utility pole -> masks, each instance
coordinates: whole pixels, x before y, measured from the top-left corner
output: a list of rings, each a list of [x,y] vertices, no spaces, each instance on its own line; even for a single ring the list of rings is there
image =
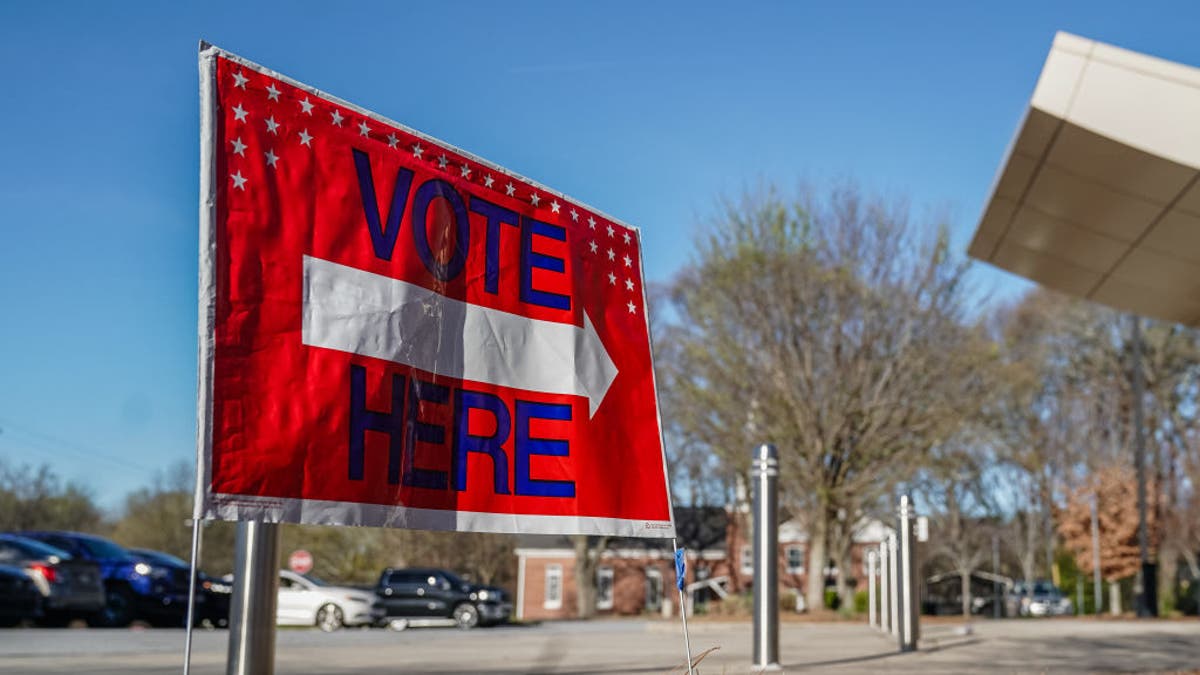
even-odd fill
[[[1151,617],[1157,615],[1156,566],[1150,562],[1147,524],[1147,493],[1145,469],[1145,440],[1143,400],[1144,396],[1144,382],[1142,366],[1142,346],[1140,324],[1140,318],[1136,315],[1132,315],[1132,405],[1134,421],[1135,451],[1135,466],[1137,478],[1138,529],[1140,567],[1136,582],[1136,608],[1138,617]]]

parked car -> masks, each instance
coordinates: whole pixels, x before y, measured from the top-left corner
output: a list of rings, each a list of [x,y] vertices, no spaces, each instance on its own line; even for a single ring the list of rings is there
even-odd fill
[[[315,577],[300,575],[287,570],[281,570],[277,606],[277,625],[290,625],[316,626],[327,633],[348,626],[374,625],[382,618],[382,611],[370,591],[349,587],[331,585]]]
[[[41,617],[42,596],[28,573],[23,568],[0,564],[0,627],[9,627],[17,625],[25,620],[33,620]]]
[[[186,611],[187,597],[187,575],[178,576],[170,569],[143,561],[112,541],[98,536],[71,532],[41,531],[17,533],[23,536],[35,539],[65,551],[77,559],[89,560],[98,564],[105,589],[105,606],[88,621],[90,625],[106,627],[126,626],[136,619],[142,619],[157,625],[182,625]]]
[[[1045,580],[1037,580],[1032,582],[1019,582],[1014,585],[1009,604],[1021,616],[1039,617],[1048,616],[1060,616],[1074,614],[1073,602],[1066,596],[1052,582]]]
[[[89,618],[105,606],[105,592],[99,566],[93,562],[74,558],[71,554],[36,540],[10,534],[0,534],[0,564],[23,568],[41,596],[41,615],[39,622],[45,625],[66,625],[73,617]]]
[[[195,623],[200,624],[207,623],[215,627],[228,627],[231,592],[231,586],[200,571],[197,576]],[[148,564],[170,570],[173,577],[181,580],[185,594],[188,590],[190,564],[175,556],[163,552],[146,549],[129,549],[129,552]],[[185,617],[180,618],[186,622]]]
[[[452,620],[459,628],[468,629],[478,626],[502,623],[508,620],[512,610],[512,603],[507,593],[501,588],[467,583],[449,571],[429,568],[389,569],[382,571],[376,590],[382,602],[386,622],[397,621],[400,626],[433,619]]]

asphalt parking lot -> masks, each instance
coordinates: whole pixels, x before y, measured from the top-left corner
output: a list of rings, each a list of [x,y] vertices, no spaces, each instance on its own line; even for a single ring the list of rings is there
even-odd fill
[[[891,640],[864,625],[848,623],[786,623],[781,626],[781,657],[785,672],[1037,673],[1042,672],[1200,672],[1200,621],[1010,620],[977,622],[971,634],[964,634],[959,625],[926,625],[920,652],[898,655]],[[683,649],[678,623],[608,620],[586,623],[566,622],[461,631],[451,628],[412,629],[402,632],[351,629],[328,635],[315,630],[280,630],[277,637],[276,673],[564,673],[682,673]],[[0,631],[0,673],[40,674],[45,673],[177,673],[181,670],[184,634],[182,630],[62,630],[16,629]],[[750,624],[694,622],[691,633],[694,654],[716,647],[700,664],[700,673],[750,673]],[[227,635],[224,631],[197,631],[192,672],[199,674],[223,673]]]

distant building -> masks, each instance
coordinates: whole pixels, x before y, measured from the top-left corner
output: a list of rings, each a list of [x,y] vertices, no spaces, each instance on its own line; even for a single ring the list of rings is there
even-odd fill
[[[753,558],[751,525],[746,510],[729,507],[677,508],[675,514],[679,545],[687,549],[687,573],[691,602],[701,604],[718,601],[726,594],[744,592],[753,586]],[[671,541],[634,538],[613,538],[602,553],[597,572],[597,615],[632,615],[661,611],[664,603],[678,606]],[[572,618],[577,615],[574,547],[567,536],[521,535],[515,551],[519,563],[515,612],[518,619],[529,620]],[[781,524],[778,560],[781,591],[796,590],[802,596],[810,569],[807,533],[794,519]],[[876,520],[860,526],[852,548],[853,569],[848,572],[852,587],[864,585],[866,552],[877,546],[889,530]],[[831,585],[841,571],[833,567],[825,569],[826,582]]]

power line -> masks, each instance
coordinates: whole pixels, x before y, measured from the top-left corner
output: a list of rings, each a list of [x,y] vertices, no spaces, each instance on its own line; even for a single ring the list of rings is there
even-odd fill
[[[27,438],[24,444],[44,453],[65,452],[81,459],[94,460],[98,459],[136,471],[150,473],[154,471],[154,467],[150,467],[134,462],[111,453],[97,450],[26,426],[13,423],[9,420],[0,417],[0,432],[14,431]]]

